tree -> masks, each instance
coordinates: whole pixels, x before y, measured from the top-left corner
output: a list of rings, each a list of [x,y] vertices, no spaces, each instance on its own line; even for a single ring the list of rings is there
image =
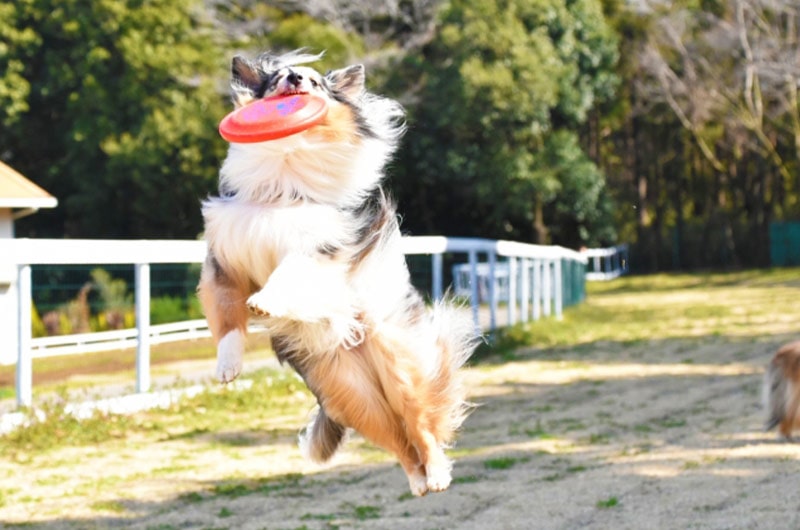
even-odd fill
[[[600,4],[592,0],[456,0],[443,13],[435,37],[421,53],[408,59],[400,76],[419,78],[419,88],[411,101],[410,130],[393,184],[405,212],[405,226],[417,231],[550,242],[549,233],[557,218],[572,217],[553,241],[574,244],[600,240],[592,233],[598,229],[608,236],[609,231],[596,225],[605,216],[588,211],[600,208],[604,178],[599,170],[582,171],[580,178],[594,180],[586,186],[573,186],[563,167],[594,167],[580,149],[573,132],[599,99],[610,97],[614,88],[615,37],[604,20]],[[584,211],[577,214],[564,202],[568,196],[582,204]],[[560,140],[569,142],[563,149],[556,144]]]
[[[199,201],[215,188],[218,166],[225,146],[215,129],[226,108],[217,81],[227,70],[227,61],[198,0],[163,1],[71,0],[25,0],[14,4],[11,31],[21,37],[9,41],[4,59],[29,88],[16,94],[17,108],[12,125],[0,130],[4,159],[59,198],[59,208],[22,220],[18,231],[25,235],[99,237],[195,237],[201,228]]]
[[[651,217],[640,219],[640,237],[650,232],[660,239],[674,225],[677,246],[672,263],[685,264],[690,258],[681,248],[689,235],[682,228],[694,216],[701,226],[702,238],[695,253],[703,256],[706,265],[765,265],[769,259],[769,225],[773,219],[800,215],[800,187],[796,176],[800,163],[800,108],[797,104],[800,49],[798,27],[800,8],[796,2],[765,0],[732,0],[703,2],[651,3],[645,16],[651,20],[651,29],[640,43],[637,54],[639,68],[635,91],[639,96],[638,119],[654,129],[639,137],[639,154],[656,144],[655,160],[670,161],[658,167],[641,165],[638,176],[651,191],[646,198],[656,208]],[[672,145],[660,145],[660,137],[673,137]]]

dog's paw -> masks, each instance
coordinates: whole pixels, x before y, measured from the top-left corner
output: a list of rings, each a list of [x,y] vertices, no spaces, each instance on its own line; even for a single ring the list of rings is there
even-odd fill
[[[250,312],[258,316],[266,317],[273,316],[278,317],[285,316],[286,311],[282,311],[280,307],[274,300],[270,300],[270,296],[262,289],[249,297],[246,304]]]
[[[427,487],[430,491],[439,492],[446,490],[449,486],[452,480],[449,466],[428,466],[426,470],[427,480]]]
[[[241,372],[243,363],[242,359],[244,348],[244,338],[242,332],[238,330],[233,330],[225,335],[218,343],[216,377],[222,383],[227,383],[233,381]]]
[[[419,497],[426,495],[428,493],[429,489],[427,480],[424,474],[418,472],[408,475],[409,485],[412,495]]]

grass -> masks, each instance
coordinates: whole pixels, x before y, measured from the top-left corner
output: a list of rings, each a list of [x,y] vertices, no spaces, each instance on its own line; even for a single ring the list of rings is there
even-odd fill
[[[566,309],[562,321],[551,319],[529,324],[520,324],[496,332],[491,346],[484,346],[479,353],[478,360],[490,357],[505,359],[516,356],[518,349],[534,345],[540,349],[569,348],[573,351],[583,345],[604,341],[612,341],[632,345],[645,341],[673,338],[701,338],[725,335],[742,336],[757,334],[778,315],[796,315],[798,311],[795,300],[800,299],[800,268],[726,273],[684,274],[665,274],[623,277],[611,282],[591,282],[587,284],[587,300],[583,303]],[[654,293],[659,299],[654,305]]]
[[[605,509],[612,508],[619,505],[619,500],[615,495],[606,499],[598,501],[596,505],[598,508]]]
[[[86,391],[92,388],[110,384],[128,384],[133,386],[135,379],[136,349],[123,350],[35,359],[32,368],[34,389],[35,393],[50,393],[66,389],[79,389]],[[177,362],[214,359],[216,354],[212,339],[197,339],[199,340],[152,345],[151,350],[151,365],[154,376]],[[15,365],[0,365],[0,400],[15,398]],[[251,352],[268,350],[270,346],[268,337],[263,334],[253,334],[248,339],[248,347]]]
[[[158,409],[130,415],[95,413],[92,417],[80,420],[65,411],[66,401],[63,396],[42,403],[40,409],[44,415],[31,415],[28,426],[12,431],[3,438],[6,443],[0,444],[0,455],[19,458],[63,446],[90,446],[118,439],[143,437],[164,440],[192,440],[210,436],[221,445],[230,447],[251,446],[260,443],[264,437],[277,438],[289,434],[281,431],[264,430],[264,420],[278,413],[297,413],[310,407],[314,403],[311,394],[294,373],[280,369],[263,369],[248,375],[256,382],[248,388],[235,390],[224,387],[210,387],[194,397],[185,399],[167,409]],[[224,434],[225,427],[232,421],[241,420],[245,415],[251,430],[234,434]],[[261,403],[271,403],[267,409]]]
[[[521,458],[511,457],[501,457],[497,458],[491,459],[484,461],[484,466],[486,469],[497,470],[504,470],[509,469],[519,463],[529,461],[530,459],[526,457]]]

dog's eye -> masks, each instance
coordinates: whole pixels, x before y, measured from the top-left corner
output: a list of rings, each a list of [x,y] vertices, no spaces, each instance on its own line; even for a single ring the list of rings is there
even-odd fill
[[[310,79],[313,88],[319,88],[319,84],[316,80],[312,78],[311,81]]]

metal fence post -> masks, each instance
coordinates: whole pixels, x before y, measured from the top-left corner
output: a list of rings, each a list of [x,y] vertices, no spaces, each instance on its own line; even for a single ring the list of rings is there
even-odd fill
[[[135,265],[135,301],[136,323],[138,334],[136,364],[136,391],[142,393],[150,390],[150,268],[149,263],[140,263]]]
[[[542,286],[541,290],[542,294],[542,314],[545,318],[551,315],[553,296],[552,273],[551,260],[543,260],[542,265]]]
[[[470,270],[471,307],[473,316],[473,320],[476,330],[480,330],[479,309],[480,300],[479,295],[479,280],[477,270],[477,250],[470,250],[468,253],[468,258]]]
[[[490,311],[490,330],[495,330],[497,321],[497,307],[498,303],[497,299],[498,297],[496,281],[496,254],[494,251],[490,251],[487,256],[489,267],[489,286],[488,284],[489,293],[488,291]]]
[[[432,254],[432,293],[434,300],[440,300],[443,295],[443,280],[442,276],[443,270],[443,257],[441,253]]]
[[[530,267],[530,260],[523,258],[520,264],[520,290],[521,294],[520,303],[521,322],[528,322],[530,319],[529,307],[531,296]]]
[[[508,325],[514,325],[517,321],[517,310],[516,306],[517,298],[517,258],[511,257],[508,260],[508,301],[507,299],[508,307]]]
[[[17,274],[18,316],[18,354],[16,370],[16,390],[17,406],[22,407],[29,407],[32,403],[32,355],[31,351],[32,329],[31,317],[32,311],[32,292],[31,265],[18,265]]]
[[[562,258],[557,258],[554,262],[554,283],[555,287],[554,294],[554,309],[555,315],[558,320],[562,319],[564,295],[564,284],[562,276]]]
[[[533,297],[532,308],[533,320],[538,321],[541,317],[541,311],[543,296],[542,284],[543,270],[543,262],[540,258],[533,261]]]

